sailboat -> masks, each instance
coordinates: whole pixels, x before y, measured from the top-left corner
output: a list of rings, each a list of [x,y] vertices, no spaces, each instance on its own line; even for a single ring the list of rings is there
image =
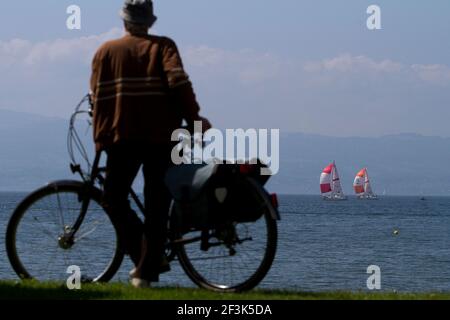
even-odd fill
[[[368,174],[367,168],[364,168],[358,172],[354,180],[353,186],[356,194],[357,195],[359,199],[365,199],[374,200],[379,198],[374,194],[374,193],[372,189]]]
[[[347,197],[343,193],[338,172],[337,168],[334,161],[326,167],[325,167],[320,177],[320,187],[322,196],[324,200],[347,200]]]

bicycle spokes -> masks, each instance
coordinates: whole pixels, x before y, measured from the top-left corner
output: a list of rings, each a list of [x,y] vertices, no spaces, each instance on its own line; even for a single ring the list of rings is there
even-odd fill
[[[84,201],[80,201],[79,195],[83,188],[83,184],[69,185],[63,185],[58,187],[50,186],[24,200],[25,205],[19,207],[10,226],[8,226],[8,241],[12,258],[12,264],[18,274],[27,278],[32,277],[41,280],[55,280],[67,278],[67,267],[74,265],[80,267],[84,279],[102,280],[111,276],[110,267],[114,261],[121,262],[122,257],[119,253],[118,238],[115,229],[108,216],[99,203],[99,201],[90,200],[86,210],[80,209]],[[74,226],[80,221],[80,226],[77,230]],[[81,220],[80,218],[81,212],[84,212]]]

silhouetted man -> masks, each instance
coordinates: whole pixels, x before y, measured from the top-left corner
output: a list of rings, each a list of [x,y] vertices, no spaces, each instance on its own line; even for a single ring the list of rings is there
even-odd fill
[[[164,263],[164,248],[166,239],[168,214],[171,198],[164,182],[164,176],[171,163],[170,155],[172,147],[171,135],[174,130],[180,127],[184,118],[191,128],[196,120],[203,121],[204,130],[210,127],[208,120],[199,117],[199,107],[190,80],[185,72],[176,44],[169,38],[149,35],[148,31],[158,18],[154,17],[152,0],[126,0],[121,12],[126,32],[124,37],[103,44],[94,56],[92,68],[91,88],[94,105],[94,135],[97,151],[105,150],[107,154],[107,173],[104,188],[104,198],[105,206],[118,226],[125,249],[137,267],[130,273],[132,284],[137,287],[147,287],[149,283],[159,281],[159,274],[169,268]],[[144,174],[145,219],[144,224],[131,209],[128,200],[130,188],[141,166]]]

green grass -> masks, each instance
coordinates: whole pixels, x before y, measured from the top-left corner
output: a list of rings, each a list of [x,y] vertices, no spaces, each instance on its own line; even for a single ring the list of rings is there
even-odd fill
[[[78,300],[82,299],[135,300],[244,300],[450,300],[450,293],[402,293],[380,292],[375,293],[369,292],[322,292],[318,293],[310,292],[302,292],[267,290],[256,290],[240,294],[221,294],[198,289],[182,288],[163,288],[135,289],[127,284],[120,283],[102,284],[83,284],[81,290],[68,290],[63,284],[57,283],[41,283],[33,281],[20,282],[10,281],[0,282],[0,299],[74,299]]]

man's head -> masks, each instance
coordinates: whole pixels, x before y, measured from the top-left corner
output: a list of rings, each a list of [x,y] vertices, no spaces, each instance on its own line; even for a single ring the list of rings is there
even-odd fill
[[[125,29],[130,33],[139,35],[147,33],[149,28],[156,22],[157,18],[154,14],[153,8],[153,4],[151,0],[126,0],[120,14],[124,21]]]

